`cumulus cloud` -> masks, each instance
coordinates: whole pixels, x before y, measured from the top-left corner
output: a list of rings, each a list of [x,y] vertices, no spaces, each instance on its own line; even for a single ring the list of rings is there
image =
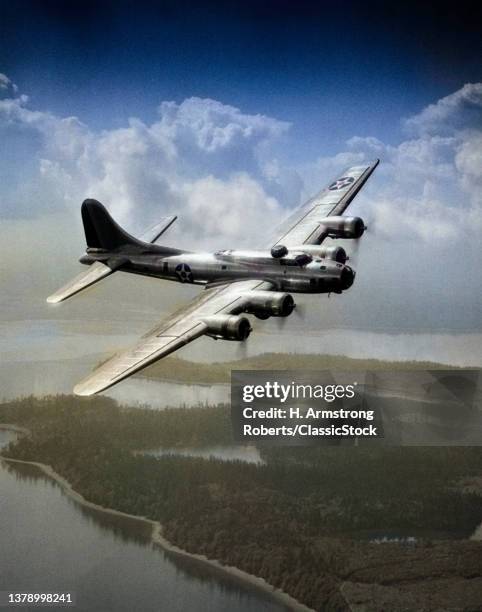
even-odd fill
[[[468,83],[455,92],[424,108],[420,113],[406,119],[404,123],[407,129],[418,134],[422,133],[437,134],[450,132],[477,124],[482,126],[482,83]]]
[[[479,240],[482,223],[482,83],[464,85],[461,89],[428,106],[419,113],[403,121],[411,136],[397,145],[389,145],[372,136],[354,136],[346,142],[346,150],[332,157],[319,158],[304,174],[312,179],[318,174],[334,175],[350,164],[381,157],[382,163],[376,174],[376,192],[372,192],[369,187],[357,198],[356,206],[366,214],[380,237],[392,240],[405,241],[408,235],[423,241],[426,246],[439,248],[442,240],[448,250],[466,240]]]
[[[261,242],[263,222],[272,226],[283,217],[285,206],[298,203],[302,190],[307,197],[319,189],[321,180],[327,180],[348,166],[380,156],[382,164],[377,173],[377,194],[365,205],[372,222],[386,238],[395,239],[408,233],[427,242],[440,239],[455,240],[482,231],[482,83],[468,84],[403,121],[411,136],[397,145],[389,145],[374,136],[355,136],[347,141],[345,150],[298,168],[284,168],[276,155],[276,145],[289,131],[289,124],[264,115],[252,115],[215,100],[193,97],[180,102],[163,102],[158,109],[158,118],[151,125],[132,117],[125,127],[97,132],[74,117],[58,117],[49,112],[32,109],[26,95],[15,95],[15,86],[6,75],[0,74],[0,88],[12,94],[0,100],[0,121],[5,125],[31,131],[39,137],[38,175],[33,182],[35,191],[48,194],[49,209],[77,208],[84,197],[95,197],[105,202],[115,216],[131,230],[138,231],[164,214],[179,214],[182,220],[172,232],[173,237],[195,244],[211,244],[217,237],[225,243],[246,244],[250,235],[255,244]]]
[[[183,223],[176,228],[178,237],[197,245],[204,239],[234,240],[241,244],[246,243],[248,236],[261,238],[262,221],[276,223],[283,214],[271,186],[275,186],[276,180],[264,172],[265,159],[271,144],[288,130],[289,124],[266,116],[244,114],[239,109],[210,99],[190,98],[181,103],[165,102],[159,106],[159,119],[149,125],[133,117],[124,128],[95,132],[75,117],[60,118],[50,113],[31,109],[28,96],[22,95],[0,100],[0,120],[4,125],[34,132],[42,140],[38,155],[38,175],[35,190],[50,194],[50,203],[55,202],[58,207],[77,208],[84,197],[94,197],[104,202],[120,222],[137,231],[166,214],[179,214]]]
[[[193,140],[202,151],[211,153],[229,148],[234,144],[238,145],[243,142],[252,144],[271,137],[280,135],[289,128],[289,124],[263,115],[250,115],[244,114],[238,109],[232,106],[223,104],[215,100],[192,97],[179,104],[172,102],[163,102],[159,108],[161,119],[158,128],[179,143],[187,142],[190,146]]]
[[[482,231],[482,123],[480,99],[481,84],[467,85],[402,123],[409,129],[408,136],[397,144],[387,144],[375,136],[355,136],[348,140],[344,149],[333,156],[322,157],[300,168],[308,193],[315,193],[321,177],[335,177],[350,165],[380,158],[381,162],[374,176],[356,198],[349,212],[363,216],[369,228],[360,244],[360,252],[353,258],[358,274],[354,288],[337,305],[337,310],[324,307],[330,321],[344,325],[347,320],[358,320],[358,325],[377,326],[399,329],[459,329],[470,330],[482,328],[482,318],[480,309],[482,244],[480,238]],[[354,246],[346,240],[344,247],[350,252]]]
[[[377,173],[377,189],[367,206],[373,224],[387,237],[395,238],[408,232],[427,242],[440,239],[457,240],[482,230],[482,82],[466,85],[403,121],[411,136],[397,145],[389,145],[374,136],[355,136],[347,141],[345,150],[298,168],[283,168],[276,155],[276,143],[287,134],[290,124],[267,116],[246,114],[236,107],[215,100],[193,97],[180,102],[163,102],[158,109],[158,118],[151,125],[132,117],[125,127],[97,132],[74,117],[58,117],[48,112],[31,109],[27,95],[11,95],[0,100],[0,120],[3,125],[31,131],[39,137],[38,176],[33,180],[35,191],[48,194],[49,209],[76,208],[84,197],[95,197],[105,202],[118,220],[137,232],[163,215],[177,213],[183,218],[173,235],[199,245],[201,236],[245,245],[251,235],[255,243],[261,239],[261,226],[278,222],[286,205],[298,203],[302,190],[307,197],[319,189],[320,181],[336,175],[346,167],[379,156],[383,162]],[[0,74],[0,89],[14,94],[15,86],[6,75]]]
[[[455,166],[459,175],[460,185],[473,203],[473,208],[477,210],[479,215],[482,215],[482,130],[474,130],[466,133],[464,139],[457,148],[455,159]]]
[[[3,94],[4,92],[10,90],[14,93],[18,92],[18,88],[16,84],[11,81],[4,73],[0,73],[0,91],[1,93],[3,89]]]
[[[244,173],[233,175],[227,182],[209,175],[188,185],[184,189],[184,199],[187,205],[187,213],[186,217],[190,234],[204,234],[208,242],[213,243],[221,237],[224,242],[224,248],[230,248],[239,243],[248,245],[252,240],[252,228],[257,228],[258,241],[262,240],[267,220],[277,221],[281,212],[277,199],[267,196],[260,184]]]
[[[179,220],[166,235],[169,244],[189,248],[230,248],[264,244],[266,234],[302,196],[310,196],[348,167],[379,157],[382,163],[349,210],[365,218],[370,230],[360,243],[358,281],[343,299],[311,301],[307,316],[317,325],[348,325],[371,327],[377,325],[422,328],[436,324],[447,327],[482,325],[479,304],[482,281],[479,268],[482,257],[482,157],[481,84],[468,84],[403,121],[407,136],[397,144],[387,144],[374,135],[354,135],[338,152],[299,166],[285,167],[280,153],[289,145],[289,124],[271,117],[243,113],[241,109],[213,100],[193,97],[181,102],[163,102],[152,124],[133,117],[121,128],[97,131],[74,117],[61,117],[34,108],[26,95],[20,95],[8,77],[0,75],[0,126],[11,144],[32,137],[28,155],[23,151],[25,165],[12,163],[17,184],[2,186],[1,217],[9,217],[8,234],[17,226],[25,234],[31,219],[35,241],[25,241],[37,245],[46,233],[38,230],[47,211],[54,219],[66,218],[80,226],[68,234],[73,253],[81,249],[82,234],[78,212],[82,199],[92,196],[104,202],[119,222],[136,234],[168,214],[178,214]],[[353,247],[348,240],[344,246],[349,250]]]

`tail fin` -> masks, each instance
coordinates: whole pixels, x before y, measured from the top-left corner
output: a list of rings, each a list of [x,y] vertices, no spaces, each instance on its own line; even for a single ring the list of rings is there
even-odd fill
[[[140,245],[142,243],[122,229],[114,220],[103,205],[95,199],[87,199],[82,203],[81,212],[87,245],[90,248],[104,249],[110,251],[122,246],[131,244]]]

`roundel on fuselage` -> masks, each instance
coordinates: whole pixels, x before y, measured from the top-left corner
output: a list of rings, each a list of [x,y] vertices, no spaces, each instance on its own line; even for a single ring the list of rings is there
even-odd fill
[[[192,272],[190,266],[186,264],[178,264],[175,269],[176,274],[179,280],[184,283],[187,282],[192,283],[194,280]]]

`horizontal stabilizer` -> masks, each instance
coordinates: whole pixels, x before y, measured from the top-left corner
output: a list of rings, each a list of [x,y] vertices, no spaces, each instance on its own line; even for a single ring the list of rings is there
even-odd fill
[[[140,239],[148,243],[155,243],[166,231],[174,222],[177,218],[177,216],[167,216],[162,218],[159,222],[147,230],[141,235]]]
[[[47,303],[58,303],[79,292],[104,278],[113,272],[111,268],[100,262],[95,262],[86,270],[82,272],[53,294],[47,298]]]

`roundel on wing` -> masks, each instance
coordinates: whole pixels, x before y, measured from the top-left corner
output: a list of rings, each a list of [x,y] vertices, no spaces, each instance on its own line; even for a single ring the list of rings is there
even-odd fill
[[[347,187],[354,182],[354,178],[350,176],[345,176],[347,177],[342,177],[331,184],[330,185],[328,189],[331,190],[338,190],[343,189]]]
[[[180,281],[184,283],[188,282],[192,283],[194,279],[193,280],[193,275],[190,266],[186,264],[180,264],[176,266],[175,270],[176,274]]]

